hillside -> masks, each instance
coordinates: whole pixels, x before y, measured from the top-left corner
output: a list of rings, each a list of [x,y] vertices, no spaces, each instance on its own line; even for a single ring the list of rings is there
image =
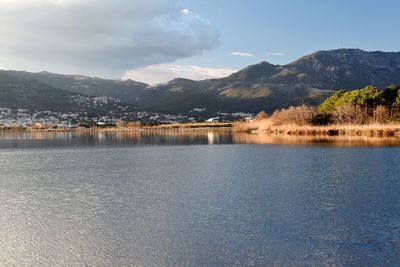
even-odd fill
[[[36,80],[51,86],[57,88],[70,92],[91,96],[108,96],[122,100],[128,103],[135,103],[139,100],[137,99],[143,92],[143,90],[149,85],[129,80],[110,80],[80,75],[64,75],[47,72],[34,73],[21,71],[2,71],[2,72],[15,77]]]
[[[263,110],[270,112],[278,108],[302,104],[318,104],[335,91],[345,88],[349,90],[371,85],[383,88],[392,84],[400,84],[400,52],[368,52],[357,49],[339,49],[327,51],[319,51],[303,57],[287,65],[276,65],[265,62],[249,66],[225,78],[196,81],[185,79],[175,79],[167,83],[153,86],[133,81],[109,80],[76,75],[62,75],[45,72],[35,73],[8,71],[2,72],[15,77],[31,79],[62,90],[70,92],[93,96],[109,96],[138,106],[140,110],[145,110],[170,113],[186,113],[195,108],[206,108],[208,113],[214,113],[218,111],[229,112],[256,112]]]
[[[26,109],[30,111],[43,111],[45,110],[57,112],[85,112],[94,115],[108,114],[111,112],[118,112],[123,109],[132,111],[137,108],[133,105],[124,104],[117,100],[107,99],[104,101],[100,101],[101,99],[96,98],[69,92],[59,89],[53,87],[36,80],[30,79],[19,78],[2,73],[0,73],[0,108],[7,108],[18,109],[16,108]]]
[[[370,85],[385,87],[391,84],[400,84],[400,53],[388,52],[368,52],[357,49],[339,49],[328,51],[320,51],[301,58],[287,65],[275,65],[265,62],[250,66],[225,78],[200,81],[196,82],[180,79],[174,80],[164,85],[154,86],[145,91],[141,104],[142,107],[155,109],[159,103],[163,103],[163,109],[173,111],[180,107],[185,110],[191,107],[206,107],[211,111],[245,111],[256,112],[260,110],[272,111],[278,108],[301,104],[318,104],[334,91],[344,88],[355,89]]]

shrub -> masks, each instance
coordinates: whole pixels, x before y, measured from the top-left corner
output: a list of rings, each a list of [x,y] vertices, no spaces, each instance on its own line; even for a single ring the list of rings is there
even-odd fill
[[[264,111],[260,111],[262,112],[259,112],[255,118],[255,120],[260,120],[267,119],[268,117],[267,113]]]
[[[315,106],[311,106],[301,105],[303,106],[293,107],[294,106],[287,108],[289,109],[284,109],[278,110],[273,113],[270,118],[271,122],[276,125],[292,124],[299,125],[309,125],[313,123],[313,120],[317,114],[317,110]]]

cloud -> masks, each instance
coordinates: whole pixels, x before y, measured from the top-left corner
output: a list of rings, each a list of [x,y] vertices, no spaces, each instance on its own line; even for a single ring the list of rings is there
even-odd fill
[[[285,56],[286,54],[285,53],[277,52],[275,53],[266,53],[265,56]]]
[[[146,82],[150,84],[155,84],[165,82],[173,79],[178,77],[183,78],[195,80],[201,80],[205,79],[226,77],[237,70],[222,68],[212,68],[197,66],[189,65],[167,64],[157,64],[148,66],[127,71],[123,77],[123,79],[129,79],[138,80]]]
[[[181,13],[185,15],[189,15],[190,14],[190,10],[185,8],[186,9],[182,9],[181,12]]]
[[[255,54],[244,52],[233,52],[228,55],[234,56],[245,57],[253,57],[254,55]]]
[[[46,70],[65,72],[103,73],[117,74],[133,68],[155,64],[172,62],[178,59],[194,56],[215,48],[219,43],[219,34],[215,27],[208,21],[196,14],[179,6],[180,0],[29,0],[0,0],[0,54],[4,67],[17,69]]]

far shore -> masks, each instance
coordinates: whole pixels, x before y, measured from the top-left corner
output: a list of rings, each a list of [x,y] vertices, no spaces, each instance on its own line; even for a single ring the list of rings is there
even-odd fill
[[[233,123],[180,123],[178,124],[164,124],[156,126],[128,127],[84,127],[66,128],[44,127],[35,127],[13,126],[6,126],[0,127],[0,133],[22,133],[26,132],[33,133],[43,133],[50,132],[48,133],[79,132],[110,132],[133,131],[131,132],[140,131],[160,131],[187,130],[194,130],[198,131],[213,130],[233,130]]]
[[[164,132],[187,131],[230,131],[236,133],[243,133],[279,136],[328,136],[333,137],[337,136],[364,137],[400,137],[400,124],[381,124],[359,125],[352,124],[348,125],[338,125],[316,126],[282,125],[278,126],[274,125],[266,125],[259,122],[255,121],[253,122],[231,123],[192,123],[166,124],[155,126],[147,126],[130,128],[126,127],[93,127],[87,128],[83,127],[71,128],[56,128],[48,127],[36,128],[17,126],[0,128],[0,133],[67,133],[71,132],[82,133],[111,132]]]

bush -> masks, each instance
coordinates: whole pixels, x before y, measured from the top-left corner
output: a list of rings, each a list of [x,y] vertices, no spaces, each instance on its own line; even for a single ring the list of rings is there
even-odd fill
[[[317,114],[317,110],[315,106],[311,106],[301,105],[303,106],[293,107],[294,106],[287,108],[289,109],[284,109],[278,110],[273,113],[270,118],[271,122],[276,125],[292,124],[299,125],[308,125],[312,124],[314,119]]]
[[[264,111],[260,111],[262,112],[259,112],[255,118],[255,120],[260,120],[267,119],[268,117],[267,113]]]

